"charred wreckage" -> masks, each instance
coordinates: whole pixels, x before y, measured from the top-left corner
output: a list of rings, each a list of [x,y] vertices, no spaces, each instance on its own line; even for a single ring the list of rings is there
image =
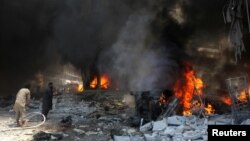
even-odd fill
[[[53,33],[53,37],[48,44],[50,48],[34,50],[34,58],[24,58],[24,62],[40,64],[31,68],[33,77],[26,72],[27,66],[22,68],[23,63],[19,63],[15,60],[3,64],[3,71],[7,76],[0,75],[8,83],[19,83],[16,87],[22,82],[21,78],[26,76],[31,87],[25,89],[25,93],[13,94],[0,98],[0,140],[7,141],[38,141],[67,140],[78,141],[84,140],[95,141],[208,141],[208,125],[250,125],[250,82],[247,74],[241,72],[245,69],[250,70],[249,62],[242,57],[249,43],[245,38],[246,24],[250,32],[249,4],[247,0],[225,0],[225,3],[217,2],[221,9],[222,15],[220,17],[225,24],[229,24],[229,34],[216,34],[222,30],[215,27],[216,36],[209,38],[211,31],[202,32],[205,30],[199,24],[211,30],[212,24],[216,26],[217,22],[207,25],[201,19],[205,16],[213,14],[210,8],[214,6],[213,2],[203,1],[210,11],[196,12],[189,10],[193,8],[202,9],[199,2],[186,2],[179,0],[173,2],[167,1],[147,2],[143,5],[141,2],[108,0],[108,2],[100,2],[89,0],[80,1],[59,5],[54,15],[47,16],[55,6],[51,3],[48,9],[43,6],[34,11],[43,11],[34,17],[35,23],[29,31],[39,32],[38,37],[34,36],[34,43]],[[18,32],[16,35],[6,34],[6,39],[0,40],[0,45],[7,45],[3,50],[12,42],[21,40],[21,44],[28,46],[33,43],[26,43],[26,34]],[[212,131],[212,135],[217,136],[225,135],[234,136],[234,134],[245,136],[246,132],[238,132],[233,130],[223,131],[217,129]],[[21,22],[20,32],[26,31],[26,20],[33,20],[33,16],[23,16],[25,20]],[[21,11],[19,15],[26,15],[19,6],[6,1],[5,4]],[[20,98],[24,104],[13,104],[17,102],[17,95],[26,96],[24,99]],[[33,49],[28,50],[19,54],[33,54]],[[12,76],[16,70],[13,66],[20,67],[20,72]],[[55,84],[55,87],[45,87],[48,82]],[[22,127],[17,127],[15,121],[18,123],[21,118]],[[197,14],[192,20],[187,17]],[[173,44],[165,40],[170,40],[177,43]],[[54,26],[53,32],[47,31]],[[232,50],[234,54],[234,60],[231,56]],[[0,89],[8,91],[8,87]],[[192,34],[187,39],[186,34]],[[6,56],[10,58],[15,58],[11,55]],[[20,60],[24,57],[17,55]],[[45,29],[47,33],[40,33]],[[75,47],[74,51],[68,49]],[[198,27],[193,30],[193,25]],[[13,79],[9,81],[8,76]],[[43,5],[42,2],[36,5]],[[52,17],[57,17],[55,21]],[[90,46],[87,50],[85,46]],[[213,64],[218,61],[218,65]]]

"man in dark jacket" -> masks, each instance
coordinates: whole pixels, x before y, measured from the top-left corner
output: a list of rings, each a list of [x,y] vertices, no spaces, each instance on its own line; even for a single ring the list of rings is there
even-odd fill
[[[45,92],[43,96],[42,107],[42,112],[47,119],[48,112],[51,110],[52,110],[52,103],[54,90],[52,81],[51,83],[50,81],[48,84],[48,87]]]

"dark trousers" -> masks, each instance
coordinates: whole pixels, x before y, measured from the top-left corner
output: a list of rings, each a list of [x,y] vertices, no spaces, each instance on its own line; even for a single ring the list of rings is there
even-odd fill
[[[51,109],[45,108],[42,109],[42,114],[47,118],[48,113],[50,110]]]

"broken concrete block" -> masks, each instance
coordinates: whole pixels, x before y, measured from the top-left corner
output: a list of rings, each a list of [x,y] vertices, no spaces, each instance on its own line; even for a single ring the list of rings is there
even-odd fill
[[[189,139],[194,140],[201,138],[202,136],[202,135],[199,131],[195,130],[197,131],[187,131],[183,134],[183,138],[187,140],[191,140]]]
[[[148,141],[160,141],[160,137],[156,134],[152,133],[154,134],[144,134],[145,140]]]
[[[134,133],[137,131],[134,129],[128,129],[127,131],[129,134]]]
[[[183,125],[185,122],[185,118],[182,116],[170,116],[172,117],[168,117],[167,120],[168,125]]]
[[[181,137],[174,137],[173,136],[172,141],[183,141],[183,138]]]
[[[250,119],[248,119],[244,121],[240,124],[243,125],[250,125]]]
[[[161,138],[161,141],[172,141],[172,139],[170,137],[166,136],[165,136]]]
[[[211,125],[228,125],[232,124],[232,118],[227,116],[228,115],[216,115],[212,117],[208,120],[208,124]]]
[[[74,141],[81,141],[81,138],[77,137],[76,135]]]
[[[201,130],[201,134],[206,135],[208,134],[207,129],[207,127],[205,127],[205,128]]]
[[[64,138],[70,136],[67,134],[63,133],[63,136]]]
[[[153,126],[152,122],[148,122],[150,123],[147,123],[144,125],[140,127],[140,130],[141,132],[145,132],[150,130],[154,127]]]
[[[78,127],[83,128],[90,127],[87,125],[81,125]],[[99,125],[100,123],[99,124],[98,122],[98,126],[102,126],[103,125]],[[103,124],[103,123],[102,122],[102,124]]]
[[[99,133],[97,132],[89,131],[85,133],[88,137],[90,135],[95,135]]]
[[[211,120],[208,120],[207,124],[210,125],[215,125],[215,121]]]
[[[167,127],[164,132],[165,135],[168,135],[173,136],[175,133],[175,127]]]
[[[79,134],[84,134],[86,132],[80,129],[74,128],[73,131],[77,132]]]
[[[225,122],[217,121],[216,120],[215,125],[229,125],[229,123]]]
[[[174,136],[172,137],[178,138],[182,138],[183,136],[183,134],[179,132],[175,132]]]
[[[206,141],[208,140],[208,136],[206,135],[202,135],[203,140]]]
[[[103,133],[103,131],[99,131],[98,134],[98,135],[102,135]]]
[[[136,136],[132,136],[131,138],[130,136],[130,141],[145,141],[144,138],[145,137]]]
[[[118,136],[114,135],[114,141],[130,141],[130,137],[128,136]]]
[[[193,128],[193,129],[197,129],[198,128],[197,123],[197,117],[193,115],[189,116],[187,116],[186,119],[186,125],[187,125]]]
[[[153,129],[151,130],[155,131],[159,131],[164,130],[167,126],[166,120],[164,117],[164,119],[159,121],[153,122]]]
[[[186,128],[186,126],[182,125],[181,125],[177,127],[175,131],[177,133],[183,133],[183,132]]]

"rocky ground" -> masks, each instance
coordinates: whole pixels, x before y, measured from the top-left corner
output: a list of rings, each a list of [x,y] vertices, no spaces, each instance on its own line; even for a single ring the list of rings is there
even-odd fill
[[[131,127],[127,124],[130,116],[133,116],[134,112],[133,104],[125,103],[124,98],[125,92],[99,92],[101,93],[96,92],[87,92],[83,94],[78,95],[74,94],[65,94],[54,97],[53,102],[53,110],[49,112],[48,118],[44,124],[36,128],[28,129],[24,128],[20,129],[16,129],[15,124],[15,114],[12,109],[12,105],[2,108],[0,108],[0,133],[1,141],[20,141],[43,140],[59,140],[54,136],[62,136],[60,140],[67,141],[71,140],[74,141],[80,140],[97,141],[107,141],[112,140],[112,134],[121,134],[118,132],[136,132],[138,129]],[[28,109],[26,113],[40,112],[41,102],[33,100]],[[62,119],[67,117],[72,116],[72,123],[68,126],[66,122],[66,126],[61,123]],[[35,138],[35,134],[41,135],[41,138]],[[38,119],[35,124],[41,123]],[[45,133],[48,133],[47,138]],[[43,135],[45,139],[42,139]]]
[[[218,124],[220,125],[231,124],[232,120],[231,115],[215,115],[204,118],[199,118],[195,116],[189,116],[187,117],[175,115],[176,116],[167,117],[138,126],[135,126],[130,118],[135,116],[135,107],[133,97],[126,92],[104,92],[90,91],[83,94],[64,94],[54,97],[53,102],[54,106],[52,111],[50,111],[48,118],[45,123],[38,127],[30,128],[28,127],[41,123],[41,117],[35,117],[30,120],[26,127],[20,129],[15,127],[15,114],[12,110],[12,105],[0,109],[0,133],[1,141],[49,141],[53,140],[72,141],[177,141],[190,140],[194,141],[207,140],[207,125],[211,124],[214,125]],[[28,109],[27,113],[37,112],[41,111],[41,105],[39,101],[33,100]]]

